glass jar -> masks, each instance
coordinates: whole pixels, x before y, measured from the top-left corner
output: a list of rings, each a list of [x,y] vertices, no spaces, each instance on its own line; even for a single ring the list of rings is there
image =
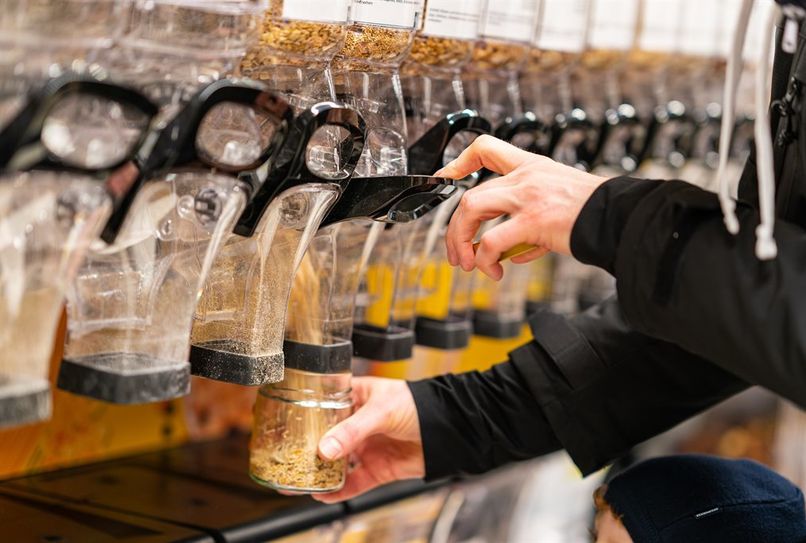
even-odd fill
[[[254,409],[255,420],[250,445],[250,475],[259,484],[279,490],[310,493],[331,492],[341,489],[345,482],[347,470],[347,460],[325,461],[318,457],[318,442],[326,432],[351,414],[352,408],[350,373],[325,374],[287,368],[282,382],[263,386],[260,390]]]

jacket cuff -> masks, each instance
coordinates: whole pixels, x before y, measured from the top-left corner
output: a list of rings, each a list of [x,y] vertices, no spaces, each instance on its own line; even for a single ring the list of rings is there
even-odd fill
[[[532,393],[540,405],[556,437],[577,466],[584,475],[589,475],[602,467],[602,458],[596,451],[607,450],[609,445],[599,441],[604,429],[582,427],[589,418],[576,416],[573,412],[573,403],[570,398],[601,375],[605,365],[583,335],[563,317],[546,311],[540,311],[530,316],[530,324],[535,340],[510,353],[511,361],[526,377]]]
[[[638,179],[627,177],[619,177],[608,180],[596,189],[583,207],[572,229],[570,244],[572,255],[581,262],[599,267],[614,274],[617,251],[620,245],[623,231],[633,211],[642,199],[664,181]]]

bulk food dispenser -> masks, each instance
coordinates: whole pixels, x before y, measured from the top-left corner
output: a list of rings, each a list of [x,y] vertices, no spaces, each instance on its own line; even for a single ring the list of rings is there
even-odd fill
[[[124,3],[114,0],[1,0],[0,5],[0,126],[22,105],[29,90],[38,87],[47,79],[53,77],[66,70],[81,71],[97,68],[97,61],[102,52],[111,46],[126,20]]]
[[[336,99],[330,68],[330,61],[344,44],[350,0],[270,0],[269,7],[264,16],[259,41],[247,53],[241,64],[241,72],[244,76],[261,81],[274,91],[284,93],[289,101],[297,110],[307,108],[318,102]]]
[[[633,103],[624,100],[622,81],[629,52],[634,46],[638,22],[639,8],[638,0],[613,1],[600,0],[592,3],[587,49],[573,74],[572,92],[594,126],[597,134],[591,135],[589,148],[595,150],[592,160],[581,163],[589,170],[595,169],[607,176],[634,171],[637,167],[645,133]],[[617,15],[613,13],[613,9],[621,10]]]
[[[147,180],[136,195],[116,241],[91,251],[68,292],[69,334],[59,375],[60,389],[115,403],[140,403],[168,399],[188,393],[190,368],[187,361],[190,343],[190,330],[198,296],[223,240],[233,229],[250,196],[260,188],[257,183],[250,185],[247,180],[277,152],[288,130],[291,114],[285,101],[255,83],[221,80],[208,85],[190,100],[160,132],[140,175]]]
[[[324,101],[297,115],[283,146],[270,166],[269,175],[238,222],[234,233],[226,242],[213,266],[198,305],[192,332],[191,364],[194,375],[245,385],[258,385],[283,380],[283,336],[288,298],[297,267],[328,209],[336,200],[352,174],[364,146],[365,124],[355,109]],[[330,149],[331,162],[322,170],[320,146],[312,144],[320,131],[328,131],[328,135],[339,134],[343,138],[335,149]]]
[[[513,1],[509,2],[487,2],[480,29],[480,40],[474,49],[473,60],[466,70],[463,79],[469,106],[475,107],[492,122],[497,136],[531,149],[539,142],[542,125],[533,113],[523,111],[518,74],[527,62],[538,23],[538,2]],[[525,299],[529,276],[529,266],[516,266],[504,261],[505,273],[502,282],[495,282],[479,272],[474,272],[472,301],[473,309],[473,331],[475,335],[503,339],[514,338],[520,335],[525,316]],[[482,225],[478,236],[506,219],[502,218]],[[482,180],[492,172],[483,171]]]
[[[424,1],[399,3],[385,1],[370,3],[354,3],[351,8],[349,24],[344,45],[333,61],[333,74],[337,96],[362,112],[368,123],[367,145],[356,172],[360,177],[404,176],[409,173],[407,163],[407,127],[399,69],[410,48],[415,31],[420,25]],[[413,343],[413,335],[410,329],[396,325],[391,315],[392,300],[403,287],[406,259],[414,249],[412,243],[419,222],[404,225],[375,224],[366,228],[378,230],[379,241],[370,254],[367,271],[357,306],[353,338],[354,354],[361,358],[388,361],[409,358]]]
[[[134,152],[141,143],[157,108],[136,92],[85,76],[66,74],[45,83],[41,90],[31,92],[24,105],[0,133],[0,332],[0,426],[28,423],[47,418],[50,412],[48,372],[52,347],[61,313],[64,294],[90,244],[100,233],[111,211],[113,197],[130,183]]]
[[[116,45],[103,59],[108,71],[118,79],[138,86],[161,105],[160,128],[153,155],[143,151],[142,170],[135,189],[119,205],[110,222],[126,234],[93,248],[69,292],[69,319],[65,361],[59,371],[59,386],[68,391],[116,403],[137,403],[162,400],[186,394],[189,386],[188,333],[198,291],[222,236],[228,233],[245,202],[236,177],[241,170],[255,170],[277,143],[273,129],[287,112],[271,110],[273,97],[254,104],[262,89],[236,90],[239,85],[205,86],[234,71],[247,46],[256,39],[258,22],[265,5],[254,0],[238,0],[223,4],[208,0],[147,2],[138,0],[130,3],[128,23]]]
[[[437,178],[403,176],[382,179],[353,178],[338,202],[325,219],[322,227],[312,241],[297,274],[291,296],[284,348],[285,374],[283,382],[261,386],[255,408],[255,418],[250,449],[250,474],[258,483],[275,488],[300,492],[328,492],[342,487],[346,472],[346,462],[323,462],[317,455],[318,442],[325,432],[351,413],[350,383],[353,348],[351,340],[356,295],[370,255],[381,231],[361,224],[369,220],[398,225],[416,220],[453,195],[454,187]]]
[[[461,153],[478,135],[492,132],[491,124],[474,110],[467,109],[461,78],[461,73],[471,59],[476,42],[483,4],[480,0],[453,1],[429,0],[426,5],[422,28],[417,32],[411,49],[402,69],[409,138],[413,142],[409,149],[409,172],[416,174],[427,174],[438,170]],[[410,262],[410,270],[405,277],[411,284],[401,290],[408,294],[397,303],[396,320],[411,326],[412,313],[420,313],[416,320],[415,337],[418,345],[456,349],[464,347],[469,339],[471,322],[438,307],[447,305],[453,269],[448,265],[442,239],[447,223],[463,192],[477,180],[474,176],[457,184],[457,194],[437,211],[423,219],[414,243],[422,252]],[[415,349],[415,361],[406,368],[408,376],[423,373],[423,352]]]

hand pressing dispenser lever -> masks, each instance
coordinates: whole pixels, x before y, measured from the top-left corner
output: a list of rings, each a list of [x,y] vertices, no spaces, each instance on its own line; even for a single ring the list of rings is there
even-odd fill
[[[106,401],[125,404],[165,400],[188,393],[190,368],[187,361],[192,321],[199,292],[225,236],[232,230],[253,188],[240,180],[256,171],[273,158],[285,136],[292,116],[286,102],[254,82],[223,80],[204,87],[155,137],[154,148],[142,162],[138,191],[123,219],[119,219],[120,233],[112,243],[92,248],[68,292],[69,333],[58,381],[60,389]]]
[[[157,108],[137,92],[85,76],[67,74],[46,82],[40,91],[33,92],[19,111],[0,133],[0,353],[0,426],[28,423],[47,418],[50,413],[48,368],[65,292],[90,244],[100,233],[112,207],[110,200],[124,195],[136,178],[137,167],[133,159],[134,151],[140,146]]]
[[[283,382],[262,386],[255,407],[255,420],[250,449],[250,474],[258,483],[275,488],[303,492],[322,492],[336,490],[343,485],[346,469],[345,462],[322,462],[317,455],[317,444],[324,432],[349,415],[351,407],[350,384],[353,347],[350,341],[356,295],[363,272],[380,230],[366,228],[361,224],[371,221],[390,223],[406,223],[417,219],[451,196],[455,190],[450,181],[423,176],[401,176],[388,178],[353,178],[312,242],[296,276],[292,291],[284,349],[286,369]]]
[[[364,311],[360,313],[353,335],[356,357],[384,363],[411,359],[413,351],[417,301],[421,293],[420,281],[427,257],[438,243],[440,234],[458,200],[455,194],[436,209],[414,222],[385,229],[373,254],[372,268],[367,277],[367,291],[373,296]],[[446,151],[460,149],[456,142],[466,142],[478,135],[489,132],[489,123],[472,110],[464,110],[450,114],[434,125],[408,149],[409,169],[413,174],[422,175],[435,171],[444,165]],[[387,374],[389,368],[380,371]],[[458,189],[466,184],[459,183]]]
[[[354,109],[325,101],[303,111],[294,121],[284,144],[269,167],[269,177],[260,184],[253,199],[237,223],[234,235],[230,236],[213,266],[198,306],[192,333],[191,366],[194,375],[245,385],[256,385],[283,380],[283,336],[289,292],[299,263],[328,209],[338,197],[355,168],[364,146],[365,123]]]

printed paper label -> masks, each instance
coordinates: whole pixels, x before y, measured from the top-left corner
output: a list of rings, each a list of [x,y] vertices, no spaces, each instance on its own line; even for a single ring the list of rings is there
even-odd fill
[[[540,25],[536,37],[536,45],[541,49],[554,51],[581,52],[585,46],[586,29],[590,0],[544,0]]]
[[[643,50],[669,53],[678,51],[680,46],[682,27],[682,12],[684,3],[679,0],[645,0],[644,5],[643,19],[641,23],[641,32],[639,40],[639,47]],[[702,0],[698,0],[701,4]]]
[[[308,21],[317,22],[344,23],[347,21],[349,5],[349,0],[285,0],[283,4],[282,15],[283,19]]]
[[[505,40],[531,43],[536,30],[538,10],[538,2],[534,0],[489,0],[485,12],[482,17],[480,32],[480,36]]]
[[[350,18],[352,22],[413,29],[419,28],[423,11],[425,0],[353,0],[350,11]]]
[[[477,38],[482,7],[482,0],[429,0],[426,9],[422,33],[425,35],[459,39],[473,40]]]
[[[719,54],[720,34],[720,28],[723,23],[728,23],[724,19],[725,11],[721,2],[704,2],[700,0],[683,0],[683,23],[680,43],[682,52],[691,55],[710,56]]]
[[[595,0],[588,42],[591,49],[627,50],[632,47],[635,37],[638,13],[638,0]]]

